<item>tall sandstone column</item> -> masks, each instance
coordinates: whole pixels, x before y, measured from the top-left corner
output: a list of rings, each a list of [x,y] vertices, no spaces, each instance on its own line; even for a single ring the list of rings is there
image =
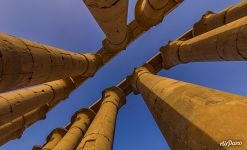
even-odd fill
[[[220,142],[225,140],[242,141],[241,149],[247,149],[247,130],[246,126],[247,122],[246,115],[247,117],[247,98],[232,94],[216,90],[193,84],[158,76],[151,73],[153,69],[149,66],[137,68],[133,75],[132,86],[135,91],[141,93],[148,107],[160,129],[167,141],[171,149],[191,149],[195,150],[204,149],[224,149],[224,147],[220,147]]]
[[[29,126],[35,122],[39,120],[44,119],[48,110],[48,106],[46,105],[45,105],[41,107],[33,110],[9,122],[5,124],[0,126],[0,145],[4,144],[10,140],[16,139],[21,137],[24,130]]]
[[[242,0],[241,2],[226,9],[216,14],[210,11],[206,12],[202,17],[201,20],[196,23],[193,28],[193,36],[196,36],[211,30],[224,25],[231,22],[241,18],[247,16],[247,0]]]
[[[49,134],[47,138],[47,143],[40,149],[43,150],[53,150],[53,149],[64,136],[66,134],[67,130],[62,128],[57,128],[55,129]],[[33,148],[36,149],[38,149],[38,147]]]
[[[73,78],[68,78],[66,79],[58,80],[46,83],[36,86],[22,89],[0,94],[0,125],[10,121],[11,120],[21,116],[26,113],[36,108],[38,108],[44,105],[48,104],[49,108],[49,110],[53,108],[54,106],[62,100],[66,99],[69,95],[76,87],[75,82],[71,79]]]
[[[87,150],[91,149],[96,150],[112,150],[113,141],[115,126],[116,119],[118,110],[121,106],[125,100],[125,96],[123,91],[117,87],[113,87],[113,88],[106,89],[103,93],[102,101],[103,99],[103,101],[100,108],[95,117],[95,118],[88,129],[84,137],[81,142],[77,148],[77,150]]]
[[[91,0],[83,0],[89,10],[92,14],[99,25],[105,34],[106,35],[106,39],[103,43],[114,50],[115,49],[119,50],[123,48],[127,45],[128,40],[127,35],[127,24],[128,4],[128,0],[97,0],[99,1]]]
[[[230,23],[200,35],[188,40],[184,41],[180,41],[178,40],[171,42],[166,46],[161,48],[161,51],[163,59],[163,64],[164,68],[168,69],[178,64],[194,62],[220,61],[246,61],[247,57],[247,16]]]
[[[80,142],[87,130],[89,126],[95,115],[95,112],[90,109],[83,109],[79,111],[72,117],[72,118],[71,122],[72,124],[65,135],[54,148],[53,150],[74,150]]]
[[[1,33],[0,36],[0,72],[1,70],[0,92],[2,92],[19,88],[29,86],[73,76],[82,75],[88,77],[93,75],[97,70],[99,66],[100,62],[100,57],[94,54],[81,54],[68,51],[30,41],[5,34]]]
[[[147,30],[151,27],[158,24],[158,23],[162,22],[163,19],[165,15],[169,13],[169,12],[177,7],[182,1],[183,0],[138,0],[135,9],[135,18],[139,25],[145,29]]]
[[[198,22],[193,25],[193,28],[179,38],[179,40],[183,40],[184,41],[192,38],[222,26],[239,19],[243,17],[247,16],[247,0],[242,0],[241,2],[229,7],[226,9],[218,13],[215,13],[211,11],[207,11],[201,18]]]

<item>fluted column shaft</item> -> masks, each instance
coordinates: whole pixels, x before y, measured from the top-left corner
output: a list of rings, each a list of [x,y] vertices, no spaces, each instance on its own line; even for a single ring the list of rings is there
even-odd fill
[[[0,127],[0,145],[1,145],[9,141],[10,140],[17,139],[15,138],[20,138],[22,134],[25,129],[26,128],[35,122],[39,120],[44,119],[48,110],[48,106],[42,106],[42,107],[35,109],[25,114],[24,115],[17,118],[1,126]]]
[[[165,15],[178,6],[182,1],[183,0],[138,0],[135,9],[135,18],[136,20],[140,26],[147,30],[148,29],[153,26],[156,25],[162,21]]]
[[[219,147],[220,142],[227,140],[240,140],[245,144],[247,141],[247,130],[245,126],[247,122],[246,118],[247,114],[247,98],[197,85],[154,75],[150,71],[153,69],[142,67],[135,70],[132,83],[133,89],[141,94],[160,129],[167,141],[171,149],[223,149],[223,147]],[[246,149],[247,145],[244,144],[239,148]]]
[[[72,91],[76,88],[74,82],[71,77],[67,79],[59,80],[58,80],[46,83],[36,86],[28,88],[17,90],[12,92],[4,93],[0,94],[0,125],[18,117],[36,108],[38,108],[46,104],[49,104],[49,109],[53,108],[56,104],[68,97],[71,92]]]
[[[242,0],[241,2],[228,8],[224,10],[219,13],[216,13],[216,14],[210,11],[206,12],[202,17],[201,20],[196,23],[193,28],[193,36],[196,36],[211,30],[224,25],[231,22],[241,18],[247,16],[247,2],[246,0]]]
[[[89,126],[95,115],[95,112],[90,109],[83,109],[79,111],[72,117],[71,123],[72,121],[72,124],[65,135],[54,148],[53,150],[74,150],[80,142],[87,130]]]
[[[220,61],[245,61],[247,58],[247,16],[242,18],[223,26],[215,29],[208,32],[185,41],[174,41],[170,43],[166,46],[161,49],[163,60],[163,64],[164,68],[168,69],[178,64],[194,62]]]
[[[19,88],[38,84],[51,81],[78,75],[91,76],[96,72],[100,62],[99,57],[94,54],[81,54],[68,51],[30,41],[5,34],[1,33],[0,36],[0,72],[1,70],[0,92],[2,92]]]
[[[99,150],[112,150],[113,138],[114,136],[115,124],[118,110],[122,104],[125,98],[124,99],[124,94],[122,90],[118,88],[117,89],[116,87],[105,90],[102,97],[103,101],[100,108],[95,117],[95,118],[91,124],[84,137],[81,142],[77,148],[77,150],[86,150],[90,149]]]
[[[104,41],[114,49],[121,49],[126,46],[127,42],[128,42],[127,35],[127,24],[128,4],[128,0],[102,0],[98,1],[92,0],[83,0],[87,7],[90,11],[101,28],[105,34],[106,36],[107,41]]]
[[[61,128],[57,128],[55,129],[48,135],[47,139],[47,143],[43,146],[41,150],[53,150],[53,149],[64,136],[65,135],[67,131],[65,129]]]

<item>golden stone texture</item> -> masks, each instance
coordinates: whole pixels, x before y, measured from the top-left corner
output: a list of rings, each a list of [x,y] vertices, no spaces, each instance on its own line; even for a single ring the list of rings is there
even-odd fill
[[[242,0],[241,2],[224,10],[219,13],[216,14],[210,11],[206,12],[202,17],[201,20],[196,23],[193,28],[193,36],[196,36],[211,30],[224,25],[241,18],[247,16],[247,2],[246,0]]]
[[[53,149],[64,136],[66,134],[67,130],[61,128],[57,128],[53,130],[47,138],[47,142],[41,150],[53,150]]]
[[[124,94],[122,90],[116,87],[111,87],[113,88],[106,89],[103,93],[103,98],[102,96],[103,101],[100,108],[95,117],[93,121],[87,131],[84,137],[77,148],[77,150],[87,150],[91,149],[96,150],[111,150],[112,148],[114,134],[115,126],[116,119],[118,110],[121,106],[125,100],[125,98]]]
[[[221,142],[228,139],[235,140],[241,140],[244,144],[238,148],[247,149],[247,145],[245,144],[247,141],[247,130],[245,126],[247,122],[246,118],[247,114],[247,98],[232,94],[216,90],[193,84],[158,76],[151,73],[152,68],[148,66],[145,67],[141,67],[135,70],[132,82],[133,89],[141,94],[160,129],[167,141],[171,149],[194,149],[192,150],[207,149],[213,150],[220,149],[224,149],[224,147],[219,147]]]
[[[122,46],[120,45],[115,47],[109,44],[108,40],[106,38],[103,42],[103,47],[94,55],[86,55],[90,60],[97,63],[89,63],[88,69],[91,70],[89,74],[87,74],[91,76],[80,75],[54,81],[48,82],[38,85],[34,87],[29,87],[27,88],[0,94],[1,103],[0,108],[0,126],[5,124],[14,119],[22,116],[29,111],[34,108],[40,107],[47,104],[49,110],[55,107],[58,103],[67,98],[74,89],[79,86],[86,80],[93,75],[94,71],[100,68],[108,62],[122,50],[125,48],[118,49]],[[128,38],[127,45],[134,41],[146,31],[134,20],[128,25]],[[23,39],[3,34],[2,36],[8,37],[14,44],[6,42],[10,45],[16,45],[17,49],[19,45],[23,46],[20,48],[25,48],[25,44],[23,47],[24,40],[27,45],[28,43],[30,48],[35,48],[34,51],[36,51],[37,47],[41,50],[44,45],[45,49],[49,47],[49,49],[54,49],[48,46],[37,43],[28,41]],[[168,8],[167,12],[171,11],[174,7],[166,7]],[[108,5],[113,2],[108,1]],[[5,42],[2,46],[6,46]],[[47,114],[44,111],[43,115]],[[126,91],[130,91],[132,89],[128,88],[130,89]],[[104,3],[107,1],[101,1]],[[113,49],[115,51],[109,51]],[[98,106],[94,107],[98,109]],[[100,1],[97,2],[101,3]]]
[[[1,33],[0,36],[0,69],[1,73],[0,92],[2,92],[19,88],[38,84],[51,81],[78,75],[91,76],[96,72],[98,67],[99,59],[95,54],[82,54],[71,52],[45,45],[8,35]]]
[[[242,18],[230,23],[200,35],[193,38],[185,41],[181,41],[177,40],[170,43],[166,46],[161,49],[163,60],[163,64],[164,68],[168,69],[178,64],[194,62],[220,61],[246,61],[247,55],[247,17]]]
[[[142,95],[160,129],[172,149],[224,149],[218,144],[225,140],[241,140],[243,144],[247,142],[247,131],[244,126],[247,122],[245,118],[247,115],[246,111],[247,103],[246,98],[232,94],[180,81],[154,75],[163,67],[167,69],[181,63],[212,61],[242,61],[247,59],[246,47],[247,39],[247,1],[243,1],[219,13],[207,12],[200,21],[195,24],[192,29],[180,38],[161,48],[161,52],[142,67],[136,69],[132,76],[127,78],[116,87],[110,88],[104,91],[102,99],[93,106],[79,111],[73,116],[69,125],[64,128],[53,130],[43,147],[36,146],[32,149],[53,150],[71,150],[75,149],[82,150],[112,150],[115,124],[118,111],[125,101],[125,96],[131,93],[132,89]],[[0,86],[0,92],[36,84],[41,84],[36,86],[0,94],[0,136],[0,145],[12,139],[19,138],[26,127],[39,120],[45,118],[46,113],[62,100],[68,97],[70,93],[84,81],[91,76],[102,66],[151,27],[161,22],[164,16],[179,5],[183,1],[177,0],[138,0],[135,10],[135,20],[127,25],[128,0],[83,0],[105,34],[106,38],[103,42],[103,47],[95,54],[80,54],[66,51],[0,33],[0,46],[1,58],[0,68],[2,72]],[[246,143],[238,148],[247,149]],[[15,61],[15,57],[22,58]]]
[[[47,107],[46,111],[40,111],[40,115],[45,116],[48,111],[55,107],[58,103],[67,98],[70,94],[84,79],[82,78],[67,78],[46,83],[32,87],[18,90],[6,93],[4,93],[0,94],[0,126],[4,126],[4,125],[9,123],[10,122],[14,119],[23,117],[31,111],[36,108],[43,107]],[[37,119],[28,125],[30,125],[41,119],[33,117],[35,118],[32,119]],[[7,127],[5,134],[7,129],[11,130],[7,132],[11,132],[12,128],[8,128]],[[21,135],[25,128],[24,127],[20,133],[20,135]],[[15,135],[15,138],[8,139],[11,140],[19,137]],[[19,123],[20,125],[23,123],[19,122],[14,123],[17,124]],[[0,145],[4,144],[4,142],[1,142]]]
[[[87,7],[90,11],[106,36],[107,41],[105,41],[110,47],[114,47],[111,49],[117,49],[117,50],[121,49],[126,46],[127,42],[128,42],[127,35],[127,24],[128,4],[128,0],[106,0],[102,1],[102,0],[98,1],[92,0],[83,0]]]
[[[74,150],[80,142],[87,130],[89,126],[95,115],[95,112],[90,109],[83,109],[79,111],[72,117],[72,124],[65,135],[58,143],[54,148],[53,150]]]
[[[6,93],[4,93],[0,94],[0,125],[1,125],[30,111],[36,108],[38,108],[47,104],[49,105],[49,109],[53,108],[56,104],[68,97],[71,91],[75,88],[73,83],[69,80],[58,80],[36,86],[22,89]]]
[[[153,26],[157,25],[158,24],[163,21],[164,16],[174,9],[181,3],[182,3],[182,0],[138,0],[135,9],[135,18],[138,24],[146,30]]]
[[[12,120],[9,122],[5,124],[0,126],[0,145],[4,144],[5,143],[10,140],[17,139],[15,138],[20,138],[24,130],[29,126],[35,122],[42,119],[45,119],[45,115],[48,110],[48,106],[47,105],[33,110],[17,118]]]

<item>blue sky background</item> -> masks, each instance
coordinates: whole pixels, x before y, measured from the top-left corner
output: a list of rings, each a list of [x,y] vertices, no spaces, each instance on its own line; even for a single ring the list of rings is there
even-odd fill
[[[54,109],[48,113],[46,120],[40,121],[36,123],[25,131],[21,139],[11,141],[0,148],[2,150],[30,150],[34,144],[41,145],[45,143],[45,139],[52,129],[65,126],[69,121],[74,112],[81,108],[86,107],[93,103],[101,96],[101,92],[104,88],[115,85],[121,81],[124,77],[132,72],[133,68],[142,64],[156,53],[160,47],[164,45],[170,40],[175,39],[186,31],[191,28],[192,24],[199,20],[202,15],[205,11],[210,10],[217,12],[233,4],[239,2],[239,0],[185,0],[184,3],[166,17],[163,23],[153,28],[136,41],[131,45],[96,74],[94,78],[89,80],[74,92],[67,100],[62,102]],[[104,38],[104,35],[87,9],[81,0],[44,0],[40,1],[28,0],[0,0],[0,31],[53,46],[78,52],[96,52],[101,46],[101,42]],[[164,150],[169,149],[163,137],[140,95],[134,95],[132,94],[127,97],[127,103],[119,112],[116,129],[114,146],[114,150]],[[176,79],[194,83],[221,90],[242,95],[247,96],[247,62],[222,62],[214,63],[196,63],[177,66],[172,69],[160,71],[160,75],[170,77]],[[129,15],[129,23],[133,18],[133,13],[136,0],[130,0]]]

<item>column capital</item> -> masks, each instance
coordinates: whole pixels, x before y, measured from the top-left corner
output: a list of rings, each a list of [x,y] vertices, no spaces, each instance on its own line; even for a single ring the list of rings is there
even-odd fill
[[[103,105],[105,103],[110,102],[117,106],[119,108],[123,105],[125,104],[125,99],[126,101],[125,97],[126,97],[124,92],[121,88],[113,86],[113,87],[106,88],[102,93],[102,97],[103,101],[101,105]],[[117,98],[109,99],[107,98],[111,96],[115,96]]]
[[[124,43],[124,41],[128,41],[124,38],[126,38],[127,26],[127,20],[128,4],[128,0],[102,0],[98,1],[92,0],[83,0],[89,10],[94,17],[100,27],[105,34],[106,36],[107,41],[109,40],[111,44],[111,46],[115,47],[121,47],[117,45]]]
[[[39,108],[40,110],[41,116],[43,113],[42,119],[41,117],[42,120],[46,119],[46,114],[48,113],[49,109],[50,109],[48,104],[47,104],[45,105],[44,105]]]
[[[91,0],[84,0],[85,3],[89,6],[95,8],[99,8],[100,9],[105,8],[109,8],[113,6],[115,2],[116,4],[116,2],[120,0],[97,0],[99,1]]]
[[[136,74],[141,73],[139,72],[144,72],[155,73],[155,69],[154,68],[151,64],[145,63],[145,64],[139,67],[135,68],[133,73]]]
[[[142,75],[147,73],[151,74],[155,73],[155,70],[152,65],[151,65],[147,63],[144,64],[144,65],[134,69],[133,73],[132,74],[129,78],[130,78],[132,88],[135,94],[140,94],[138,93],[137,82]]]
[[[179,56],[179,47],[182,45],[183,41],[176,40],[174,41],[168,42],[168,44],[167,45],[160,48],[160,50],[162,57],[163,60],[162,63],[163,68],[168,69],[169,69],[177,65],[182,63]]]
[[[161,10],[163,9],[160,9],[156,10],[155,8],[151,6],[149,0],[138,0],[136,5],[135,8],[135,18],[140,26],[144,28],[146,30],[147,30],[154,25],[158,24],[158,23],[162,22],[163,18],[163,16],[161,15],[163,11]],[[144,13],[144,11],[148,11],[149,13],[151,12],[157,15],[158,17],[154,19],[155,18],[151,18],[148,14]]]
[[[73,124],[80,115],[85,114],[90,118],[93,118],[96,114],[92,109],[86,108],[84,108],[76,112],[75,113],[71,118],[71,124]]]
[[[63,128],[57,128],[53,130],[52,131],[48,136],[47,135],[46,141],[49,142],[54,134],[58,134],[62,136],[64,136],[66,134],[67,130]]]
[[[42,148],[42,147],[38,145],[34,145],[32,149],[33,150],[41,150]]]
[[[82,54],[84,53],[78,53],[83,56],[84,56],[84,57],[87,62],[88,67],[87,68],[83,74],[83,76],[88,77],[88,76],[93,77],[94,75],[97,71],[103,64],[102,56],[96,53],[88,53]]]
[[[147,30],[153,26],[154,26],[158,24],[163,21],[164,16],[170,12],[173,9],[180,3],[183,1],[181,0],[162,0],[158,1],[150,0],[138,0],[135,9],[135,18],[139,25],[145,30]]]
[[[104,39],[102,42],[102,44],[105,50],[110,53],[114,53],[118,52],[122,50],[125,50],[128,45],[129,42],[129,38],[131,35],[129,31],[129,30],[128,26],[126,30],[127,30],[124,40],[117,44],[112,43],[109,39]]]

